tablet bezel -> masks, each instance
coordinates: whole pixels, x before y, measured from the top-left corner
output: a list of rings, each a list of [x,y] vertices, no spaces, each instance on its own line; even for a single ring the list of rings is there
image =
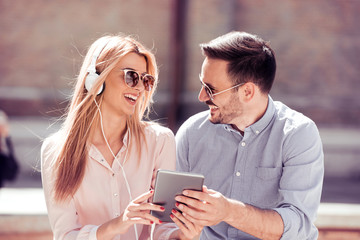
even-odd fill
[[[160,220],[164,222],[172,222],[170,215],[173,208],[177,208],[175,206],[176,201],[174,199],[176,195],[182,195],[183,190],[187,189],[190,190],[202,191],[203,184],[204,180],[204,176],[200,174],[191,173],[185,172],[180,172],[167,170],[163,170],[159,169],[157,173],[153,198],[152,203],[165,207],[165,212],[155,211],[151,211],[151,214],[156,217]]]

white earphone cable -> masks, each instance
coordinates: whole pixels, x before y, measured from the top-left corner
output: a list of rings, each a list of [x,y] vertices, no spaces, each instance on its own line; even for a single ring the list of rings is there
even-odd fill
[[[100,108],[95,98],[94,100],[96,105],[100,116],[100,120],[101,130],[105,141],[108,147],[108,148],[116,161],[117,161],[121,168],[125,182],[129,195],[130,203],[132,200],[132,196],[130,188],[124,169],[122,165],[117,159],[110,146],[105,135],[103,127],[102,116]],[[139,239],[138,236],[137,228],[136,224],[134,224],[135,234],[137,240]],[[128,151],[127,149],[126,152],[125,157],[123,163],[125,163],[127,157]]]
[[[154,231],[155,229],[156,223],[154,222],[151,226],[151,228],[150,239],[153,240]]]

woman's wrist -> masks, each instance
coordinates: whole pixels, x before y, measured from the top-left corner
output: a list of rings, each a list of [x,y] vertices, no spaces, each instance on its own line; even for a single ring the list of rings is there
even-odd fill
[[[122,221],[121,217],[117,217],[105,223],[100,226],[99,227],[97,231],[97,239],[101,240],[104,239],[113,239],[117,234],[121,234],[126,232],[125,227],[124,229],[124,224]]]

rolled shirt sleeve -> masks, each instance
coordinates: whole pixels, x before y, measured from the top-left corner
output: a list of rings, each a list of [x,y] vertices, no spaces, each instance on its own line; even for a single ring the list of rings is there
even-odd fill
[[[273,209],[282,216],[284,224],[284,231],[282,239],[316,239],[317,233],[314,223],[320,202],[324,172],[323,152],[321,140],[317,128],[312,121],[292,131],[284,142],[284,152],[283,171],[279,186],[279,191],[283,199],[279,207]],[[308,236],[309,233],[313,235]]]

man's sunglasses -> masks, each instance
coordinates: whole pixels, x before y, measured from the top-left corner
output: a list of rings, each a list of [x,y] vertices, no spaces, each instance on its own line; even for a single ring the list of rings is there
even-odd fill
[[[146,91],[150,91],[154,85],[155,79],[152,75],[144,73],[140,74],[134,70],[126,69],[121,70],[124,72],[124,80],[127,85],[132,88],[134,88],[139,82],[139,80],[142,80]]]
[[[205,84],[202,80],[201,75],[199,75],[200,81],[205,90],[205,91],[207,95],[211,100],[212,102],[214,98],[214,96],[215,96],[219,94],[223,93],[234,88],[244,85],[246,83],[241,83],[226,89],[216,93],[213,93],[209,86]]]

